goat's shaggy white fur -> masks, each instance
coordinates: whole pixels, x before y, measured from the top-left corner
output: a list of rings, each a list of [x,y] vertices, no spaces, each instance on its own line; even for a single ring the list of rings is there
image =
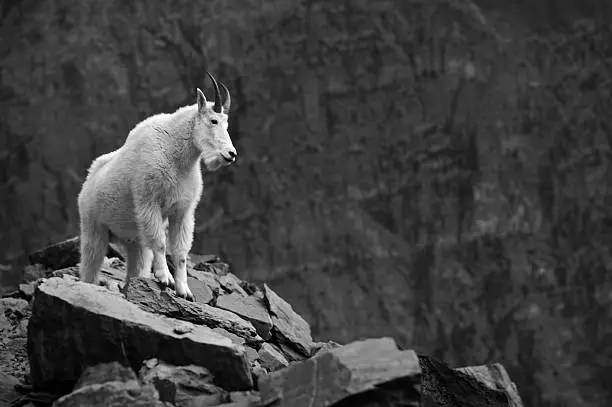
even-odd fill
[[[156,278],[166,285],[174,285],[178,296],[194,300],[187,283],[186,258],[193,242],[194,213],[202,191],[203,183],[200,165],[201,159],[210,172],[234,162],[237,154],[227,131],[228,125],[229,94],[224,86],[227,95],[223,109],[213,109],[213,102],[207,102],[201,90],[197,88],[197,103],[177,109],[174,113],[154,115],[137,124],[129,134],[124,144],[117,150],[100,156],[92,162],[78,198],[81,234],[81,252],[80,277],[85,282],[96,283],[109,241],[122,244],[127,254],[127,274],[125,289],[129,286],[130,279],[139,276],[150,277],[151,265]],[[176,269],[174,279],[168,268],[165,256],[168,250]]]

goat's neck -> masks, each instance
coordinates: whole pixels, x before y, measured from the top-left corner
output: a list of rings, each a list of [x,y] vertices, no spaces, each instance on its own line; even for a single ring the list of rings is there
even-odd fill
[[[171,154],[175,163],[176,168],[182,171],[189,171],[194,169],[200,162],[202,152],[196,146],[193,139],[193,130],[195,123],[195,117],[179,118],[181,119],[186,119],[186,125],[173,129],[175,133],[171,135],[177,141],[174,145],[176,149]]]

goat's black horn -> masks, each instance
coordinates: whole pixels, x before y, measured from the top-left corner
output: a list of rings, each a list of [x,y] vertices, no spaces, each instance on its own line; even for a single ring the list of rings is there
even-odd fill
[[[223,108],[226,113],[229,111],[231,104],[231,100],[230,93],[227,87],[221,82],[219,82],[220,86],[223,88],[225,95],[225,100],[223,103]]]
[[[213,111],[217,113],[221,113],[221,99],[219,87],[217,82],[213,76],[210,72],[207,72],[207,73],[211,80],[214,86],[215,90],[214,100]]]

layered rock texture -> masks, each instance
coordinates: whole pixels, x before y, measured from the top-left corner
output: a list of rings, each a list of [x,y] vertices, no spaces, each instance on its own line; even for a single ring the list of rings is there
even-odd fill
[[[522,406],[516,387],[500,364],[454,369],[441,362],[408,349],[400,349],[391,337],[370,338],[346,344],[314,341],[309,324],[267,284],[259,286],[240,281],[217,256],[191,255],[189,266],[190,285],[196,297],[196,302],[185,301],[152,279],[138,278],[123,293],[119,290],[125,276],[125,266],[119,251],[110,251],[102,269],[103,283],[99,285],[86,284],[78,280],[78,239],[71,239],[35,253],[31,258],[45,277],[19,285],[19,289],[0,300],[1,359],[0,382],[0,404],[16,406],[30,405],[77,406],[292,406]]]

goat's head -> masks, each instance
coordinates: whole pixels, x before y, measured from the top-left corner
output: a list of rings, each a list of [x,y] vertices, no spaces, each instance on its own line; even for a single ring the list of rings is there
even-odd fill
[[[215,92],[214,97],[214,103],[208,102],[203,93],[198,87],[197,92],[197,112],[194,127],[194,140],[197,147],[201,152],[205,161],[216,161],[222,165],[228,166],[235,162],[237,156],[237,152],[232,142],[228,132],[228,114],[231,102],[229,91],[223,83],[218,83],[212,75],[207,72],[213,84]],[[220,84],[225,94],[225,101],[221,102],[221,96],[219,86]]]

